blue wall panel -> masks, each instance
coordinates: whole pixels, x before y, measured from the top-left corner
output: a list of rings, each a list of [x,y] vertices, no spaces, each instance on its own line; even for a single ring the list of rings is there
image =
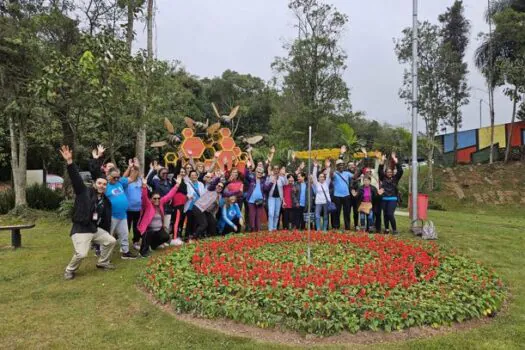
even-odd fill
[[[458,149],[460,149],[473,146],[477,146],[477,130],[469,130],[467,131],[458,132]],[[446,153],[450,152],[454,150],[454,133],[444,135],[444,152]]]

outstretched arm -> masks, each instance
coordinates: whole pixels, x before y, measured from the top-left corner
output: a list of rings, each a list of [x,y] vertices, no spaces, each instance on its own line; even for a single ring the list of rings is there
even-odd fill
[[[73,154],[69,147],[63,144],[60,149],[60,153],[67,164],[67,170],[72,183],[73,188],[76,195],[81,194],[86,188],[81,177],[79,173],[78,167],[73,163]],[[96,181],[96,179],[93,180]]]

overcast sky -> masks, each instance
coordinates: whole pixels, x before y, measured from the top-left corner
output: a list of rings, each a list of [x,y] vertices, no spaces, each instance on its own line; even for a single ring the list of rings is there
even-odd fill
[[[296,32],[293,28],[294,20],[285,0],[157,0],[155,45],[158,58],[168,60],[180,60],[189,72],[200,77],[220,76],[227,68],[241,73],[250,74],[269,80],[273,74],[270,65],[274,58],[285,54],[282,43],[293,38]],[[393,37],[399,37],[403,28],[412,25],[412,0],[325,0],[336,6],[338,10],[348,15],[350,20],[347,26],[341,45],[348,55],[348,69],[343,76],[351,90],[351,100],[354,110],[365,111],[368,118],[401,126],[410,127],[410,113],[398,95],[402,80],[403,67],[397,61],[394,51]],[[471,37],[467,57],[470,72],[468,84],[472,87],[470,104],[463,108],[463,130],[479,127],[480,98],[484,100],[482,106],[483,126],[489,125],[488,97],[484,80],[474,65],[474,52],[479,43],[477,38],[478,32],[488,32],[488,27],[483,18],[486,2],[478,0],[464,0],[466,17],[471,21]],[[453,0],[428,0],[419,2],[419,19],[437,23],[437,16],[452,4]],[[495,97],[496,124],[510,121],[512,106],[508,98],[499,91]],[[138,35],[136,46],[146,48],[144,27],[141,23],[137,29]],[[424,126],[420,120],[420,129]]]

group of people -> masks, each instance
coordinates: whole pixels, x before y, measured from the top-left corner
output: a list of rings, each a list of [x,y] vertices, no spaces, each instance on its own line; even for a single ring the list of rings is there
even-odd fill
[[[176,164],[164,167],[153,161],[146,176],[137,159],[130,159],[123,175],[114,163],[104,163],[104,146],[98,146],[93,152],[89,165],[94,187],[85,186],[79,174],[79,169],[73,162],[73,154],[66,145],[59,150],[67,164],[67,169],[76,195],[71,233],[75,253],[65,272],[65,279],[72,279],[82,260],[93,247],[99,257],[97,268],[114,269],[109,259],[118,239],[122,260],[148,256],[151,250],[171,245],[178,245],[207,237],[232,233],[261,231],[264,215],[268,220],[267,231],[295,229],[305,229],[310,216],[315,218],[311,224],[315,230],[341,229],[340,219],[342,214],[345,230],[351,230],[351,212],[353,211],[354,229],[381,233],[381,212],[384,217],[385,233],[398,234],[394,214],[398,201],[398,183],[403,171],[394,153],[391,158],[394,169],[385,165],[385,156],[381,160],[377,178],[371,168],[360,168],[361,163],[345,163],[346,147],[341,147],[340,157],[333,163],[331,159],[324,160],[324,167],[315,159],[311,170],[306,169],[305,163],[293,161],[284,166],[272,165],[276,147],[272,147],[266,160],[254,162],[249,148],[247,162],[243,171],[218,167],[220,152],[215,153],[213,163],[207,168],[203,162],[194,162],[190,151],[188,163],[183,166],[181,154]],[[130,250],[129,236],[132,231],[132,245],[138,256]],[[311,190],[311,204],[309,207],[309,185]]]

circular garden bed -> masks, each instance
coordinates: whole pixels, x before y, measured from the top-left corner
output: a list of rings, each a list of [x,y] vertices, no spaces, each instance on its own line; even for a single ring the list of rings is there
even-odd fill
[[[360,330],[398,330],[414,326],[438,326],[494,314],[502,305],[505,295],[504,286],[499,278],[478,264],[467,259],[442,250],[434,243],[410,242],[388,236],[328,232],[324,233],[314,232],[311,236],[311,265],[307,262],[306,234],[302,232],[264,232],[250,235],[236,235],[185,246],[149,261],[143,280],[146,287],[161,303],[171,303],[177,312],[209,318],[225,318],[264,328],[279,327],[310,334],[331,335],[343,331],[356,332]]]

